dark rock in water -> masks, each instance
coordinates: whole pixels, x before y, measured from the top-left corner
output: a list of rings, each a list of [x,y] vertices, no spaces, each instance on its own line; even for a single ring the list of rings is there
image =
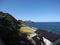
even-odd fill
[[[41,36],[44,37],[52,42],[53,42],[60,38],[60,35],[56,34],[52,32],[50,32],[43,30],[40,29],[35,32],[39,35],[40,38]]]

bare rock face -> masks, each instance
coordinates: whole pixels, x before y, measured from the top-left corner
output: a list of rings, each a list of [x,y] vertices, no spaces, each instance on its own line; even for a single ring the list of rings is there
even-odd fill
[[[5,44],[6,45],[17,45],[20,39],[19,35],[18,34],[19,31],[18,31],[20,23],[12,16],[10,14],[6,13],[0,12],[0,36]]]
[[[21,23],[19,22],[11,15],[7,13],[0,12],[0,16],[2,17],[2,16],[6,18],[4,19],[8,21],[6,22],[8,22],[13,25],[13,26],[18,27],[18,25],[16,25]],[[5,22],[5,24],[6,24],[6,23]]]

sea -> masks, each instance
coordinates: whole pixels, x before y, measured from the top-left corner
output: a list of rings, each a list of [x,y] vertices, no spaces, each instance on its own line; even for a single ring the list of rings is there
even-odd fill
[[[47,31],[51,31],[52,32],[60,35],[60,22],[29,22],[31,23],[26,23],[24,24],[30,27],[32,27],[38,29],[42,29]]]

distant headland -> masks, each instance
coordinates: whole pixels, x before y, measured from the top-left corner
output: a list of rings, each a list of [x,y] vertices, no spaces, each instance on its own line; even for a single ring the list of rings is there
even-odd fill
[[[34,21],[30,20],[23,20],[25,21],[21,20],[18,20],[19,22],[24,23],[34,23]]]

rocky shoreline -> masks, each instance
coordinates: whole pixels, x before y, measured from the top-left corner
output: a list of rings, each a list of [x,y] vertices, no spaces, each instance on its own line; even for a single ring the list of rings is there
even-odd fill
[[[1,42],[5,43],[1,45],[49,45],[51,44],[51,42],[54,44],[53,41],[54,43],[56,39],[57,41],[58,37],[60,40],[60,35],[55,34],[51,32],[49,32],[39,29],[37,31],[33,28],[31,28],[23,24],[14,18],[14,17],[7,13],[0,12],[0,37],[2,41]],[[49,43],[49,44],[45,41],[48,40]],[[50,43],[49,41],[51,41]],[[52,37],[52,38],[51,39],[51,37]],[[60,44],[60,41],[59,42]]]
[[[32,28],[28,27],[18,21],[19,21],[14,18],[14,17],[7,13],[0,12],[0,36],[3,42],[4,42],[4,45],[36,45],[32,42],[32,38],[31,39],[27,38],[29,34],[30,36],[31,32],[34,33],[34,31],[33,30],[35,29],[32,29]],[[26,33],[22,33],[21,28],[23,30],[27,29],[27,31],[25,31]],[[21,43],[21,42],[24,42],[24,43]],[[27,32],[28,31],[28,33]],[[22,28],[23,27],[23,28]],[[28,31],[29,30],[29,31]],[[32,32],[33,31],[33,32]]]

